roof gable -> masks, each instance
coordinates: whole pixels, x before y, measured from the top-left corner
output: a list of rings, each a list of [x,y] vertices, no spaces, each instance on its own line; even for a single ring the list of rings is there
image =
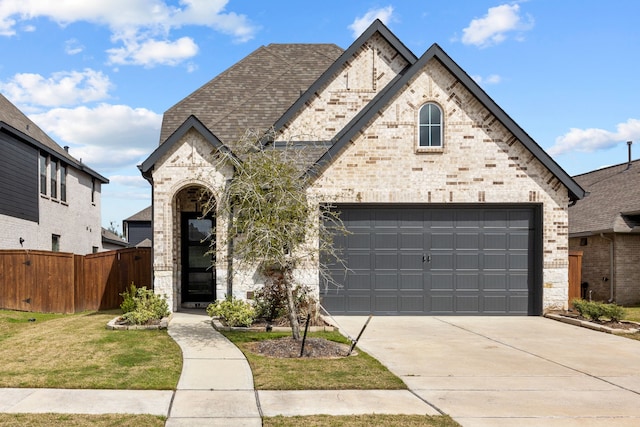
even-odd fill
[[[339,72],[354,55],[369,40],[377,33],[399,53],[409,65],[417,62],[417,57],[377,18],[354,42],[351,46],[340,55],[336,60],[296,101],[275,123],[273,126],[276,131],[280,130],[284,126],[304,107],[306,103],[332,79],[335,74]]]
[[[158,147],[154,151],[142,164],[138,166],[144,177],[150,179],[150,175],[156,162],[163,156],[171,150],[175,144],[179,142],[189,130],[193,129],[201,134],[208,143],[215,149],[230,153],[228,148],[201,122],[193,115],[180,125],[180,126],[165,142]]]
[[[356,134],[360,132],[379,111],[390,102],[393,97],[432,59],[436,59],[507,129],[569,190],[571,200],[577,200],[584,197],[584,190],[512,119],[488,96],[472,78],[449,57],[437,44],[433,44],[423,55],[404,72],[400,74],[363,109],[337,134],[331,147],[307,172],[310,176],[319,175],[324,168],[343,148]]]

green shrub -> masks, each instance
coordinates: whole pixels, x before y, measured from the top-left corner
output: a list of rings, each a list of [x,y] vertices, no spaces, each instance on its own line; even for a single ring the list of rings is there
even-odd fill
[[[135,302],[136,295],[136,288],[133,281],[128,289],[128,290],[119,295],[123,297],[123,301],[120,307],[123,314],[133,311],[136,307],[136,300]]]
[[[245,301],[231,297],[221,301],[217,301],[209,305],[206,310],[210,317],[218,316],[226,322],[228,326],[234,327],[238,326],[249,327],[256,320],[256,310],[251,304]]]
[[[573,299],[572,304],[581,316],[594,321],[600,321],[603,317],[614,321],[618,321],[624,318],[625,314],[624,308],[615,304],[606,304],[601,302],[589,301],[582,299]]]
[[[166,297],[155,294],[153,290],[146,289],[146,287],[138,288],[132,283],[128,291],[120,294],[123,298],[123,302],[121,308],[123,312],[122,319],[128,323],[133,324],[145,324],[151,321],[159,320],[170,314]]]

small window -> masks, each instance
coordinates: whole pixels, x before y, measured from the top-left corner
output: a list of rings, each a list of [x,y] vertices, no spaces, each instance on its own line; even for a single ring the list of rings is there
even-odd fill
[[[40,193],[44,195],[48,194],[47,193],[47,156],[41,152],[39,161],[40,165]]]
[[[95,203],[95,200],[96,184],[97,186],[95,178],[92,178],[91,198],[91,202],[94,203]]]
[[[580,239],[580,246],[587,246],[588,244],[588,239],[585,237],[581,238]]]
[[[58,171],[58,166],[59,164],[57,160],[52,159],[51,162],[51,197],[53,198],[57,198],[58,196],[57,191],[58,187],[57,183]]]
[[[52,234],[52,251],[55,252],[59,252],[60,250],[60,235]]]
[[[64,202],[68,201],[67,200],[67,190],[66,192],[67,186],[66,187],[67,179],[67,167],[65,164],[61,164],[60,169],[60,200]]]
[[[421,107],[419,114],[419,147],[442,147],[443,139],[443,116],[442,111],[439,106],[433,103],[427,103]]]
[[[98,253],[99,249],[97,246],[92,246],[92,253]]]

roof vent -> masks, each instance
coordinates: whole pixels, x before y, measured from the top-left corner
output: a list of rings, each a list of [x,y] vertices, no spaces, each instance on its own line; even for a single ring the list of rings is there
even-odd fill
[[[69,146],[65,146],[63,147],[65,151],[66,152],[68,153],[69,151]]]
[[[633,141],[627,141],[628,151],[628,162],[626,170],[630,169],[632,165],[632,153],[631,149]]]

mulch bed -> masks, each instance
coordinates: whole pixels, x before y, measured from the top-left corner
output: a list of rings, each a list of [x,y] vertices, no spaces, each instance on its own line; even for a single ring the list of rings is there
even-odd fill
[[[290,337],[259,341],[245,344],[247,349],[262,356],[277,358],[299,358],[301,350],[302,340],[297,341]],[[307,338],[305,342],[303,357],[308,358],[324,358],[326,359],[346,357],[350,347],[349,345],[336,342],[321,338]],[[355,355],[358,353],[354,350],[350,355]]]

